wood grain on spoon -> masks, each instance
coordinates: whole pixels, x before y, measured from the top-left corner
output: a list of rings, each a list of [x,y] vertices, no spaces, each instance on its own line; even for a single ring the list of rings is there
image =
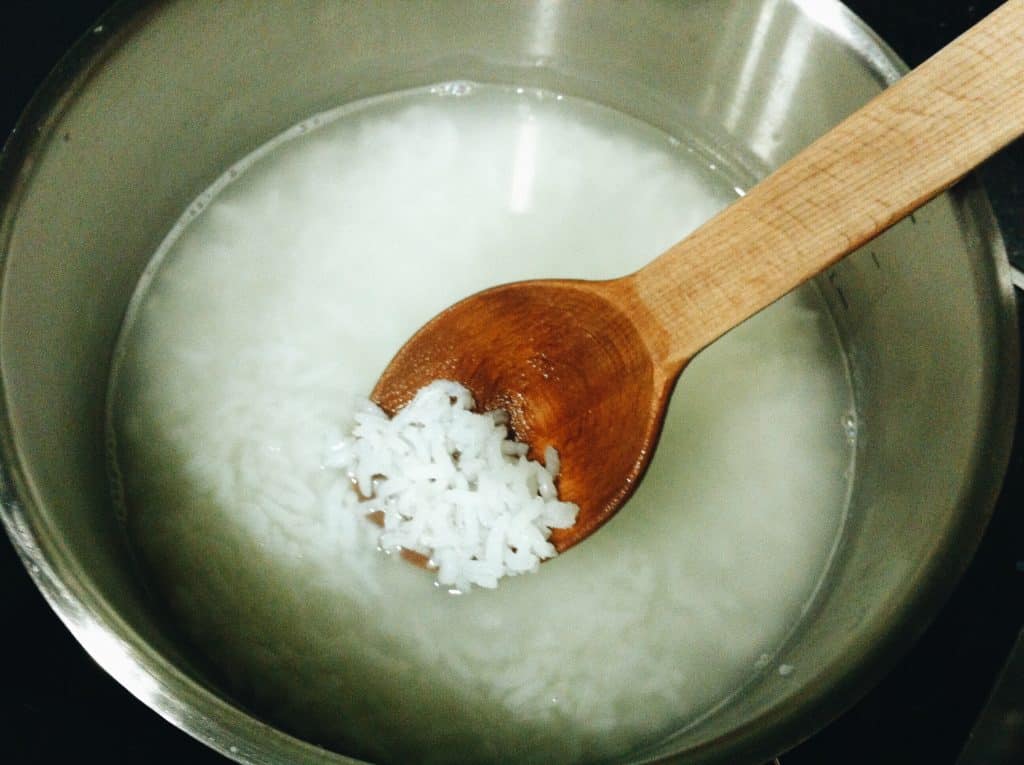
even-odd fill
[[[909,214],[1024,132],[1024,0],[1010,1],[798,155],[729,208],[636,273],[612,281],[544,280],[502,285],[471,296],[438,315],[407,342],[382,375],[371,397],[391,414],[409,402],[418,389],[436,379],[454,379],[473,391],[479,409],[506,408],[517,439],[529,443],[535,460],[553,445],[561,455],[560,497],[581,506],[575,526],[555,532],[551,540],[560,552],[582,540],[609,519],[636,488],[656,445],[669,396],[681,370],[703,347]]]

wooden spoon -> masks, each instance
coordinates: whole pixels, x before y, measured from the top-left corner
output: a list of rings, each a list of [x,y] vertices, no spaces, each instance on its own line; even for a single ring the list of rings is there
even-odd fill
[[[517,439],[530,444],[533,459],[553,445],[561,456],[560,497],[581,507],[574,527],[554,532],[552,542],[561,553],[606,523],[635,489],[654,452],[670,393],[681,371],[703,347],[915,210],[1024,131],[1024,0],[1011,0],[817,141],[715,218],[636,273],[609,281],[551,280],[521,282],[492,288],[463,300],[435,317],[407,342],[382,375],[371,396],[389,414],[408,403],[419,388],[436,379],[456,379],[472,391],[480,411],[505,408]]]

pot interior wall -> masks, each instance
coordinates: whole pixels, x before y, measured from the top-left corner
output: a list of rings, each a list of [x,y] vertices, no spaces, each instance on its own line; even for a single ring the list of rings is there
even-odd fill
[[[177,646],[139,581],[111,503],[105,463],[104,399],[112,351],[126,303],[147,260],[187,204],[234,161],[308,115],[371,94],[455,78],[540,86],[600,101],[674,132],[700,125],[724,156],[758,176],[781,162],[876,93],[895,66],[834,4],[754,0],[623,6],[617,3],[560,4],[340,3],[305,1],[284,6],[228,0],[218,3],[168,2],[112,19],[81,45],[36,108],[11,152],[11,165],[27,147],[32,155],[17,172],[3,220],[4,273],[0,354],[14,451],[12,473],[25,505],[30,531],[56,576],[102,625],[130,638],[146,671],[160,678],[175,665],[185,670],[176,691],[207,716],[235,714],[189,683],[210,685]],[[856,477],[847,528],[828,581],[804,626],[777,659],[794,668],[785,678],[770,667],[716,714],[655,751],[692,749],[694,757],[757,758],[810,732],[806,718],[812,707],[823,720],[849,699],[834,690],[858,684],[855,675],[912,633],[971,551],[984,522],[984,459],[1002,460],[997,442],[985,458],[1000,373],[1002,301],[995,261],[1000,255],[983,195],[969,184],[939,199],[819,280],[850,352],[860,415]]]

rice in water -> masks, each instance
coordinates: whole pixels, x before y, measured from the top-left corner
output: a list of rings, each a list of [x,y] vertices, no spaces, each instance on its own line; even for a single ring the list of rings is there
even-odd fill
[[[142,566],[177,625],[242,703],[293,733],[351,754],[383,762],[583,761],[619,756],[657,740],[714,707],[763,666],[797,622],[824,569],[844,514],[853,447],[842,424],[853,406],[837,337],[815,289],[809,286],[782,300],[702,353],[679,381],[654,462],[634,498],[603,530],[532,575],[505,579],[497,589],[450,595],[427,572],[375,549],[378,528],[355,516],[332,512],[345,478],[324,465],[325,451],[352,427],[356,406],[403,341],[440,309],[477,290],[504,281],[548,277],[611,278],[639,267],[733,199],[735,179],[710,169],[707,155],[619,112],[551,94],[460,84],[363,102],[296,128],[224,176],[171,235],[144,280],[126,324],[111,390],[111,421],[129,526]]]

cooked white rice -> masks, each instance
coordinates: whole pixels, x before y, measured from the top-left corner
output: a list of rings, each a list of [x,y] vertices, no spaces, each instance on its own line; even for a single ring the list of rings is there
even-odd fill
[[[544,464],[527,459],[528,445],[510,439],[506,425],[507,416],[502,410],[477,415],[471,392],[457,382],[438,380],[423,388],[392,420],[374,403],[366,400],[356,414],[353,431],[330,446],[324,466],[346,472],[355,486],[339,498],[338,512],[365,514],[380,512],[383,520],[379,543],[385,551],[409,550],[424,555],[437,570],[437,582],[463,592],[476,585],[493,589],[504,576],[536,572],[541,561],[558,554],[549,540],[552,528],[568,528],[574,523],[578,506],[558,500],[555,482],[559,468],[557,452],[548,446]]]

